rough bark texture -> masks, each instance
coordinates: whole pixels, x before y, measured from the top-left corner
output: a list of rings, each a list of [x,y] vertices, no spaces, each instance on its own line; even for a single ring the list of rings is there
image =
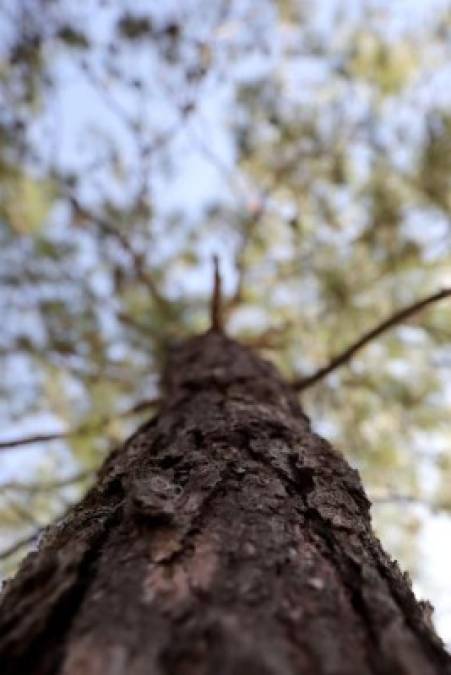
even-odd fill
[[[172,353],[165,377],[166,399],[159,415],[144,426],[105,463],[95,487],[62,523],[50,529],[37,553],[30,554],[4,592],[0,622],[0,672],[5,675],[432,675],[451,673],[450,659],[433,632],[406,579],[381,548],[370,527],[369,506],[356,472],[323,440],[313,433],[292,392],[269,364],[219,333],[211,332],[183,344]]]

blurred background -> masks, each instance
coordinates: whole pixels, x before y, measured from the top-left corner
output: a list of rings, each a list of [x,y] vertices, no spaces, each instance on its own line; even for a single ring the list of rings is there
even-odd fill
[[[308,375],[396,311],[451,284],[451,2],[447,0],[213,0],[121,0],[1,0],[0,19],[0,568],[3,578],[11,575],[44,528],[84,494],[104,456],[154,411],[165,346],[173,340],[208,328],[212,253],[219,254],[227,299],[227,331],[275,362],[289,379]],[[451,643],[451,458],[450,437],[451,301],[441,300],[378,337],[340,368],[302,390],[301,399],[314,424],[360,471],[371,500],[374,523],[384,545],[412,577],[417,595],[431,599],[436,609],[433,620],[446,643]]]

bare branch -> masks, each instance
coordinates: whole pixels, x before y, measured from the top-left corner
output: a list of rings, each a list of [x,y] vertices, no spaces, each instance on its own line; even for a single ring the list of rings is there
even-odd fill
[[[22,548],[31,545],[39,536],[45,529],[45,526],[36,529],[30,534],[22,538],[17,540],[12,544],[8,547],[0,551],[0,560],[4,560],[13,555]]]
[[[41,525],[35,514],[32,509],[28,508],[24,503],[17,502],[17,495],[14,499],[9,496],[7,496],[5,507],[16,516],[19,522],[29,524],[35,527],[40,527]]]
[[[235,263],[237,275],[237,282],[236,289],[227,306],[227,313],[239,306],[243,300],[244,289],[245,285],[245,277],[247,270],[245,261],[247,251],[257,228],[266,212],[267,204],[267,195],[262,196],[262,202],[258,205],[248,219],[244,226],[240,248]]]
[[[283,183],[283,172],[280,173],[276,172],[275,179],[269,187],[262,190],[259,197],[259,203],[250,211],[248,207],[248,217],[243,226],[242,239],[235,263],[237,275],[237,283],[235,292],[228,302],[227,308],[227,312],[230,312],[242,303],[245,284],[245,277],[247,272],[246,259],[246,254],[255,234],[263,219],[267,215],[270,202],[279,186]]]
[[[388,494],[375,496],[369,495],[369,499],[373,505],[398,504],[414,504],[425,505],[429,507],[431,506],[430,503],[421,498],[416,496],[396,493],[390,493]]]
[[[16,447],[21,446],[56,440],[65,438],[72,435],[77,435],[77,432],[53,432],[55,433],[44,434],[18,438],[0,442],[0,450],[8,449]]]
[[[60,480],[36,482],[32,483],[13,481],[2,483],[0,483],[0,489],[3,491],[9,491],[22,492],[32,494],[63,488],[82,482],[94,475],[94,470],[89,471],[83,471],[68,477]]]
[[[423,506],[433,512],[440,511],[444,511],[449,512],[451,509],[451,505],[444,503],[430,501],[424,498],[416,496],[396,493],[390,493],[385,495],[373,496],[369,495],[369,499],[373,505],[377,506],[381,505],[394,504],[406,505],[407,504]]]
[[[166,299],[160,292],[155,281],[152,276],[146,268],[144,256],[136,251],[132,246],[126,236],[112,225],[104,218],[96,214],[91,213],[86,207],[82,206],[72,194],[69,198],[75,214],[86,220],[92,221],[102,231],[118,241],[124,251],[129,255],[132,260],[134,270],[137,278],[141,283],[147,287],[152,297],[158,305],[166,307],[169,303]]]
[[[211,329],[215,331],[221,332],[223,331],[222,298],[222,279],[219,266],[219,259],[217,255],[213,256],[214,270],[214,280],[211,301]]]
[[[251,335],[240,338],[240,343],[243,344],[252,349],[270,349],[275,350],[280,348],[283,344],[286,332],[286,331],[292,325],[288,321],[277,327],[272,327],[261,333],[256,335]]]
[[[122,412],[115,416],[105,417],[97,421],[83,424],[76,428],[71,430],[42,434],[28,436],[4,441],[0,442],[0,451],[22,446],[79,436],[85,433],[99,429],[118,417],[121,418],[131,415],[137,414],[149,408],[155,407],[159,404],[160,400],[157,398],[140,401],[130,408]]]
[[[61,511],[52,521],[44,525],[40,525],[34,529],[34,531],[17,540],[6,548],[0,551],[0,560],[4,560],[15,554],[19,550],[34,543],[45,531],[51,522],[55,523],[63,520],[73,506],[73,504],[69,504],[66,508]]]
[[[119,417],[121,418],[140,413],[148,409],[157,407],[161,403],[161,399],[156,397],[149,399],[144,399],[138,402],[129,408],[119,413]]]
[[[359,351],[382,334],[417,314],[428,306],[451,296],[451,288],[446,288],[412,304],[398,311],[378,325],[366,333],[342,352],[331,359],[326,365],[310,375],[296,380],[291,384],[296,391],[301,391],[309,387],[323,379],[338,368],[348,363],[354,356]]]

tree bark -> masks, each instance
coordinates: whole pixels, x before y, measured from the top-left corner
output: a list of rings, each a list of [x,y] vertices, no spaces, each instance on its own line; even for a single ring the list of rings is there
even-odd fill
[[[371,528],[368,502],[356,471],[325,441],[312,432],[291,388],[284,383],[272,365],[218,332],[211,331],[172,350],[164,378],[165,397],[159,415],[141,427],[103,466],[95,486],[60,524],[50,527],[37,552],[30,554],[4,590],[0,618],[0,672],[5,675],[431,675],[451,673],[451,660],[430,626],[421,603],[416,602],[407,579],[383,551]]]

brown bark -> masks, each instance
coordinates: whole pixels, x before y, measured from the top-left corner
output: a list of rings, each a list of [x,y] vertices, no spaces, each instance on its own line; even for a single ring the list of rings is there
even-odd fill
[[[416,602],[407,579],[381,548],[370,527],[369,506],[356,472],[323,440],[312,432],[293,392],[272,367],[245,348],[213,331],[178,346],[171,355],[164,380],[166,395],[159,415],[140,429],[105,463],[95,487],[62,523],[50,529],[38,551],[28,556],[16,577],[5,587],[0,616],[0,672],[4,675],[431,675],[451,673],[451,660],[430,627],[421,604]]]

